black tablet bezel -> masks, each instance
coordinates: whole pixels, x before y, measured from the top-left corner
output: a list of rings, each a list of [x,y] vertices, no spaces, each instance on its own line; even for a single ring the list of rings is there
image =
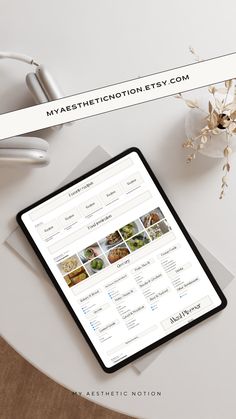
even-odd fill
[[[17,214],[16,219],[18,223],[42,264],[56,289],[66,306],[87,342],[102,368],[107,373],[111,373],[116,371],[166,342],[186,331],[202,321],[225,308],[227,304],[227,300],[201,255],[176,212],[166,195],[149,165],[140,150],[133,146],[92,170],[53,192],[35,203],[22,210]],[[75,313],[59,285],[45,260],[22,220],[22,215],[72,186],[98,172],[113,163],[128,155],[133,152],[136,152],[140,158],[146,169],[161,195],[175,219],[177,223],[210,281],[221,301],[220,305],[194,320],[148,346],[111,367],[106,367]]]

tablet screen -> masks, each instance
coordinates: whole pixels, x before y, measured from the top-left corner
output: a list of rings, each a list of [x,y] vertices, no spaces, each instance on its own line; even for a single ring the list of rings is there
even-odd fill
[[[110,369],[161,340],[189,323],[222,305],[222,299],[210,274],[198,259],[191,244],[186,238],[179,222],[169,204],[158,187],[140,153],[132,149],[101,169],[26,210],[21,212],[21,221],[37,248],[67,300],[90,342],[106,369]]]

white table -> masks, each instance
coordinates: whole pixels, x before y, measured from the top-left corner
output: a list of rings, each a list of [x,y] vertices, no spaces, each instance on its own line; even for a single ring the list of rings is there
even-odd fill
[[[97,403],[142,418],[220,419],[224,416],[233,419],[235,408],[235,320],[236,311],[233,299],[236,288],[234,280],[225,292],[229,302],[228,309],[170,343],[151,366],[138,376],[132,368],[128,367],[112,375],[103,373],[46,276],[40,278],[30,270],[3,245],[0,249],[1,271],[1,330],[6,340],[32,364],[59,383],[76,392],[99,391],[130,392],[128,396],[90,397]],[[153,1],[101,1],[41,2],[40,6],[29,0],[18,2],[1,0],[0,31],[1,47],[33,55],[50,68],[67,94],[89,89],[186,64],[191,61],[187,49],[190,42],[206,58],[235,51],[235,2],[231,0],[224,6],[213,1],[199,2],[194,6],[187,1],[164,3]],[[70,170],[99,143],[113,155],[134,144],[141,148],[187,227],[205,245],[232,271],[236,273],[235,244],[235,212],[236,159],[234,155],[228,196],[221,203],[218,199],[221,172],[221,163],[201,157],[190,167],[186,167],[181,144],[184,137],[184,124],[185,107],[173,98],[157,101],[84,120],[53,134],[43,133],[50,141],[52,160],[50,165],[42,169],[0,167],[0,242],[2,243],[15,224],[14,217],[18,210],[54,189]],[[14,62],[0,62],[0,112],[30,105],[32,101],[23,82],[28,67]],[[132,391],[161,391],[161,396],[131,396]]]

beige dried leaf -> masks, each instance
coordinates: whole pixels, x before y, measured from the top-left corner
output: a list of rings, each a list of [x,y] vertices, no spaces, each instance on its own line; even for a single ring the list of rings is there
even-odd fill
[[[229,156],[232,152],[232,150],[230,146],[226,146],[226,148],[224,150],[224,156],[227,157],[228,157],[228,154]]]
[[[185,100],[186,105],[191,108],[199,108],[199,107],[196,101],[189,100]]]
[[[231,122],[227,129],[230,134],[232,134],[236,128],[236,123],[235,122]]]
[[[236,110],[231,113],[230,112],[230,117],[233,121],[234,120],[236,119]]]
[[[230,170],[230,165],[231,164],[228,163],[224,164],[223,169],[223,170],[227,170],[228,173]]]
[[[208,119],[208,127],[212,130],[216,128],[218,124],[218,114],[214,111],[215,112],[211,113],[209,118]]]
[[[209,100],[208,105],[208,110],[211,115],[213,108],[213,107],[211,102]]]
[[[202,144],[206,144],[208,140],[208,137],[204,135],[200,137],[202,138],[200,140]]]
[[[190,52],[194,57],[195,61],[200,61],[200,57],[199,56],[196,52],[192,46],[189,46],[189,50]]]
[[[233,80],[229,80],[225,81],[225,87],[229,90],[233,85]]]
[[[220,133],[222,131],[218,128],[215,128],[211,131],[213,135],[216,135]]]
[[[177,98],[175,99],[182,99],[182,95],[183,94],[179,93],[173,97]]]
[[[208,91],[212,94],[214,95],[215,94],[217,90],[215,86],[212,85],[208,87]]]
[[[222,183],[223,185],[227,185],[227,179],[226,175],[222,177]]]
[[[225,108],[228,109],[228,107],[229,107],[236,102],[230,102],[225,104]]]
[[[226,105],[225,108],[225,109],[233,112],[236,111],[236,103],[234,102],[231,103]]]

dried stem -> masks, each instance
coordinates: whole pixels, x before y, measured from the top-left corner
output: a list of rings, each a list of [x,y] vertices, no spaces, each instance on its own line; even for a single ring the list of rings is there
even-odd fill
[[[213,85],[209,86],[207,91],[212,95],[210,100],[209,98],[208,108],[208,112],[201,108],[197,102],[198,101],[186,99],[181,92],[175,96],[177,99],[181,99],[188,107],[197,109],[206,115],[206,124],[195,137],[186,139],[183,144],[184,148],[189,149],[190,152],[187,156],[186,162],[191,163],[196,157],[197,152],[204,148],[208,141],[213,141],[215,135],[225,132],[227,143],[226,147],[224,149],[224,155],[225,161],[224,161],[220,195],[219,198],[222,199],[228,186],[228,174],[231,168],[229,160],[232,152],[231,143],[232,135],[236,136],[236,87],[233,79],[225,81],[225,85],[224,89],[218,89]],[[195,61],[201,61],[199,56],[192,47],[189,47],[189,51],[194,57]],[[232,102],[227,104],[227,101],[231,87],[234,88],[234,98]],[[217,93],[223,92],[225,95],[224,99],[217,97]]]
[[[227,176],[230,170],[229,155],[231,154],[232,150],[230,146],[230,143],[231,135],[226,131],[227,146],[225,147],[224,152],[225,159],[225,163],[223,166],[223,173],[221,186],[221,190],[220,194],[219,199],[222,199],[226,192],[226,188],[228,187],[228,180]]]

